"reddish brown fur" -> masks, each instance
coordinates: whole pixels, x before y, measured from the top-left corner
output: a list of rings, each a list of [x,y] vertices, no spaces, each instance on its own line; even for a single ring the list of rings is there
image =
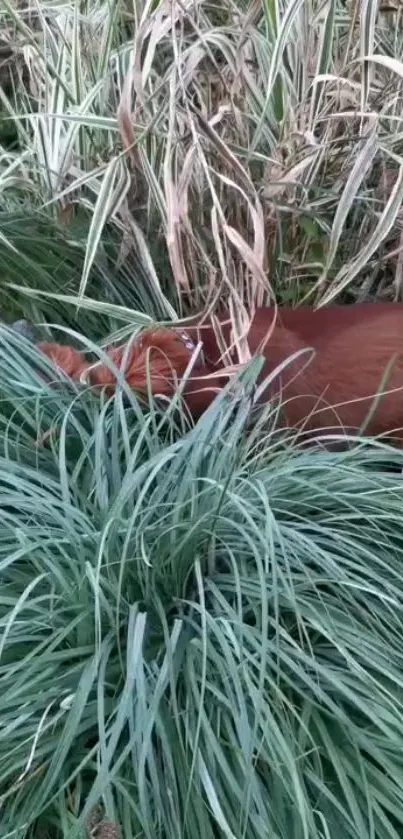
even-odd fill
[[[79,380],[82,374],[87,369],[88,365],[83,355],[71,347],[52,343],[43,342],[38,345],[41,352],[49,358],[57,368],[61,370],[69,377],[75,380]]]
[[[308,430],[351,430],[360,428],[366,419],[374,398],[381,388],[392,393],[387,393],[380,398],[366,431],[372,434],[396,432],[395,436],[403,440],[403,304],[361,304],[354,306],[335,306],[314,311],[310,308],[280,309],[275,327],[264,351],[265,362],[262,379],[271,373],[293,353],[312,348],[315,354],[305,353],[286,367],[267,392],[266,398],[282,390],[284,415],[287,423],[294,427],[302,424]],[[192,353],[183,343],[175,329],[144,333],[140,342],[136,342],[128,354],[125,376],[131,388],[144,393],[148,388],[147,365],[150,371],[153,393],[173,394],[175,382],[183,377]],[[224,373],[219,379],[212,374],[223,369],[212,323],[205,326],[192,325],[186,331],[195,342],[202,340],[205,360],[193,369],[191,380],[186,383],[185,398],[190,411],[195,418],[205,410],[228,378]],[[248,336],[249,349],[254,355],[266,337],[273,320],[273,309],[259,309],[254,316]],[[115,385],[114,374],[103,365],[88,369],[88,381],[111,390]],[[82,356],[76,369],[69,355],[69,370],[64,364],[62,354],[58,349],[57,362],[75,379],[78,369],[82,375]],[[116,366],[120,366],[124,353],[123,347],[109,353]],[[223,326],[223,332],[228,342],[230,335],[230,326]]]
[[[167,396],[172,395],[175,375],[178,371],[183,374],[189,361],[189,352],[173,331],[157,329],[146,333],[128,349],[125,345],[110,350],[108,354],[115,367],[122,370],[126,381],[131,388],[143,394],[147,393],[149,386],[149,379],[152,379],[152,389],[154,393]],[[116,378],[112,370],[103,364],[93,366],[89,373],[90,383],[105,388],[112,393],[116,386]]]

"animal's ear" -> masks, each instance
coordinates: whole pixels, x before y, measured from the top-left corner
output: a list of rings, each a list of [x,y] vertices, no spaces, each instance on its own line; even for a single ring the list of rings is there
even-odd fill
[[[52,361],[55,366],[73,380],[78,381],[87,368],[88,363],[83,355],[72,347],[54,343],[41,342],[37,346],[40,351],[48,358]]]

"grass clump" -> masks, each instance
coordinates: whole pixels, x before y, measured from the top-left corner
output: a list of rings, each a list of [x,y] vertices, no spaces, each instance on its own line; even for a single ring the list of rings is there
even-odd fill
[[[230,297],[239,304],[266,301],[274,291],[280,301],[327,300],[342,295],[349,301],[375,295],[401,296],[400,236],[403,187],[401,136],[402,23],[400,11],[372,2],[350,5],[334,0],[322,4],[293,0],[249,7],[232,3],[164,6],[141,3],[132,9],[117,0],[111,2],[24,5],[5,2],[0,10],[6,83],[1,98],[5,129],[14,126],[16,141],[10,145],[5,135],[0,166],[0,186],[7,213],[26,207],[41,209],[67,229],[69,248],[85,228],[85,248],[79,275],[73,279],[81,296],[90,284],[92,267],[102,254],[104,233],[111,227],[122,246],[121,259],[135,253],[152,286],[180,312]],[[8,234],[0,239],[0,248],[7,248]]]
[[[125,409],[120,395],[103,405],[89,393],[73,394],[39,385],[37,354],[20,339],[10,334],[0,347],[0,391],[4,409],[0,439],[1,568],[0,625],[0,684],[1,688],[0,771],[1,828],[3,836],[62,837],[82,835],[100,805],[99,820],[125,837],[281,837],[399,837],[403,827],[400,799],[402,780],[402,634],[403,611],[401,511],[402,487],[400,476],[384,470],[389,459],[402,468],[402,457],[375,443],[346,453],[305,452],[293,443],[279,445],[270,416],[255,432],[245,434],[249,406],[246,391],[237,406],[225,393],[190,433],[181,435],[174,414],[140,413],[134,398]],[[36,442],[38,426],[47,436]]]

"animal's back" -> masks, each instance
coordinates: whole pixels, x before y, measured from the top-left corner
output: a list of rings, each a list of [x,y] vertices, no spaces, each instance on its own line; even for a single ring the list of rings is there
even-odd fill
[[[400,314],[403,320],[403,303],[362,303],[351,305],[331,305],[317,310],[305,305],[297,308],[279,307],[276,314],[274,307],[257,308],[247,337],[252,354],[265,339],[273,324],[291,332],[295,340],[301,339],[305,346],[321,346],[336,335],[354,327],[359,327],[363,322],[374,323],[383,315],[390,317],[391,312]],[[210,318],[202,325],[192,326],[187,330],[194,339],[202,341],[206,355],[215,364],[221,357]],[[231,323],[229,313],[225,311],[219,316],[224,342],[230,344]]]
[[[317,309],[305,305],[297,308],[285,307],[279,307],[277,322],[313,346],[319,341],[327,340],[336,334],[364,323],[374,323],[383,315],[388,316],[392,313],[399,313],[403,319],[403,303],[376,303],[367,302],[349,305],[336,304]],[[260,308],[256,312],[253,322],[253,329],[262,333],[268,329],[273,317],[273,309]]]
[[[396,436],[403,437],[403,304],[370,305],[349,307],[351,314],[346,311],[319,310],[327,313],[320,320],[309,316],[307,312],[294,323],[294,331],[283,328],[290,325],[293,317],[286,313],[282,320],[283,326],[277,326],[265,352],[267,373],[280,363],[292,352],[313,346],[316,352],[309,363],[305,353],[281,377],[284,394],[284,411],[290,425],[296,425],[304,421],[308,429],[341,428],[360,428],[368,416],[370,409],[375,409],[366,430],[371,435],[399,430]],[[386,393],[377,400],[375,407],[374,398],[381,392]],[[258,337],[255,329],[253,341]]]

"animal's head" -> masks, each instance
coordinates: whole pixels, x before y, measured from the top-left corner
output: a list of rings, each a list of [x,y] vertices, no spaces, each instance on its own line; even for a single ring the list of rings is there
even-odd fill
[[[207,408],[227,380],[222,374],[218,377],[213,368],[204,360],[202,349],[190,338],[188,333],[175,329],[160,329],[146,331],[134,341],[109,350],[107,354],[110,364],[105,362],[89,363],[82,354],[70,347],[53,344],[39,344],[40,349],[69,377],[104,390],[110,394],[115,391],[118,380],[117,371],[133,391],[142,396],[148,395],[172,397],[185,377],[184,394],[189,409],[193,416],[198,416]]]
[[[184,391],[188,407],[193,415],[198,415],[206,409],[223,383],[214,378],[212,370],[203,357],[203,351],[185,332],[175,329],[161,329],[148,330],[132,343],[108,351],[108,356],[113,364],[120,372],[131,389],[142,396],[150,393],[154,396],[172,397],[186,375]],[[99,363],[90,367],[84,377],[92,384],[112,393],[116,387],[116,375],[113,368],[104,363]]]
[[[150,388],[152,394],[171,395],[176,381],[181,380],[185,373],[195,348],[191,341],[186,342],[185,337],[175,331],[167,329],[156,329],[145,332],[134,341],[108,351],[107,355],[112,364],[100,362],[90,366],[86,378],[92,384],[110,391],[115,390],[117,379],[113,366],[119,370],[131,389],[140,393],[147,393]]]

